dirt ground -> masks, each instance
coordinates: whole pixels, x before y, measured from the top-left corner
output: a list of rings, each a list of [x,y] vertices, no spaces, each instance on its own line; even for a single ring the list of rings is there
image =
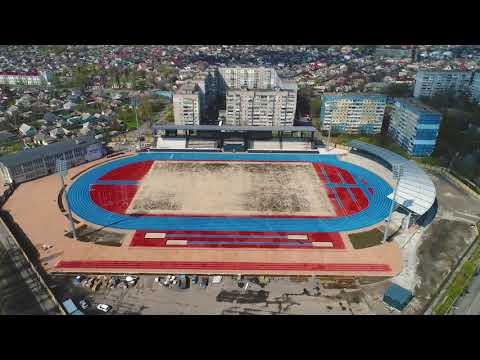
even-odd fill
[[[312,165],[303,163],[208,162],[178,162],[158,161],[144,179],[140,188],[126,213],[164,213],[187,214],[222,214],[245,215],[274,215],[278,214],[327,216],[335,215],[328,198],[325,189],[321,188],[319,180]]]
[[[480,220],[480,201],[450,182],[445,178],[434,173],[429,173],[435,185],[437,193],[438,207],[437,215],[433,221],[419,236],[418,248],[416,252],[416,265],[415,274],[414,297],[410,303],[401,314],[423,314],[439,287],[458,262],[477,234],[472,225]],[[389,314],[382,301],[383,292],[392,281],[386,280],[363,287],[370,309],[376,313],[381,314]]]
[[[134,287],[126,289],[107,289],[103,288],[94,293],[81,287],[72,286],[71,277],[55,277],[55,281],[62,285],[57,288],[57,293],[62,299],[70,297],[77,302],[86,297],[92,304],[105,303],[113,306],[112,311],[107,315],[126,314],[164,314],[201,315],[205,314],[216,315],[295,315],[306,314],[359,315],[372,314],[368,307],[364,294],[358,285],[345,289],[331,287],[331,281],[326,282],[316,277],[305,277],[300,281],[293,281],[288,277],[270,277],[268,283],[262,287],[255,283],[255,278],[249,278],[249,288],[244,291],[245,278],[239,281],[236,277],[224,276],[220,284],[212,284],[211,276],[208,288],[201,288],[196,284],[191,284],[190,288],[182,290],[174,287],[167,288],[154,281],[154,276],[141,276],[139,282]],[[102,314],[94,308],[86,311],[88,315]]]

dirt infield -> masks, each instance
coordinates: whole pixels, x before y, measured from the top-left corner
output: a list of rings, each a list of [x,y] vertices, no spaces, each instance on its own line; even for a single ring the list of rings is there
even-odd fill
[[[179,162],[157,161],[144,179],[140,188],[126,213],[171,214],[207,214],[260,215],[327,216],[335,215],[324,188],[320,187],[320,182],[312,165],[304,163],[240,162],[209,162],[205,161]]]

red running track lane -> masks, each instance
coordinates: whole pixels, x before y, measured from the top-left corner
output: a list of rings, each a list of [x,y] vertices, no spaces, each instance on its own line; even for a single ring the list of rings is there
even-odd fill
[[[115,169],[111,171],[99,178],[99,180],[104,181],[118,180],[131,181],[140,181],[149,171],[154,162],[153,160],[146,160],[148,161],[143,161],[129,164]]]
[[[249,232],[204,231],[162,231],[157,230],[153,231],[136,231],[129,246],[136,247],[166,247],[166,240],[184,239],[199,242],[206,241],[217,242],[234,242],[237,244],[202,244],[180,245],[168,245],[168,247],[216,247],[233,248],[237,247],[266,248],[305,248],[305,246],[285,246],[281,243],[288,242],[293,242],[296,240],[284,238],[259,238],[254,235],[292,235],[295,233]],[[344,249],[345,247],[340,234],[336,233],[300,233],[308,235],[308,240],[297,240],[304,244],[310,244],[313,242],[330,242],[334,245],[330,249]],[[145,233],[167,233],[166,238],[160,239],[149,239],[145,238]],[[238,235],[251,235],[251,238],[208,237],[208,235],[223,235],[221,234]],[[240,244],[243,242],[258,242],[279,243],[275,245],[251,244]],[[199,237],[189,238],[181,235],[184,234],[193,234],[206,235],[203,237]]]
[[[322,171],[321,164],[317,163],[312,163],[313,166],[316,172],[321,184],[325,184],[327,181]]]
[[[353,187],[350,189],[353,194],[355,197],[357,202],[360,207],[360,211],[368,207],[369,203],[368,199],[364,193],[361,188]]]
[[[326,172],[331,183],[337,184],[341,184],[342,182],[342,181],[336,170],[338,169],[337,167],[323,164],[323,166]]]
[[[346,184],[356,184],[356,182],[351,173],[346,170],[341,168],[337,168],[338,173],[339,172]]]
[[[326,189],[327,195],[332,205],[337,216],[343,216],[345,215],[344,211],[338,202],[334,193],[335,190],[329,187],[326,187]]]
[[[108,211],[120,214],[124,214],[130,204],[138,189],[138,185],[113,185],[95,184],[91,186],[90,195],[93,202],[98,206]]]
[[[328,271],[332,272],[343,271],[384,272],[391,271],[391,267],[387,264],[339,263],[272,263],[250,262],[215,262],[159,261],[112,261],[105,260],[101,261],[60,261],[56,266],[57,268],[72,269],[118,269],[159,270],[163,269],[167,270],[208,270],[239,271],[246,270],[253,271],[257,270],[266,271]]]
[[[343,208],[347,211],[347,215],[351,215],[359,211],[359,210],[354,200],[351,196],[347,189],[348,188],[340,187],[336,187],[336,190],[339,197],[343,204]]]

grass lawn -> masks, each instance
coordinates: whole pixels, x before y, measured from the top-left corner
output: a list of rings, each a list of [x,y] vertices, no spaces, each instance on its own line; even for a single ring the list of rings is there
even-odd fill
[[[477,267],[480,263],[480,247],[478,243],[475,250],[470,258],[464,264],[461,269],[457,274],[447,290],[445,295],[443,301],[436,306],[433,311],[433,315],[443,315],[447,313],[451,308],[455,302],[467,287],[472,277],[476,271]],[[480,225],[479,228],[480,231]]]
[[[375,229],[365,232],[350,234],[348,235],[354,249],[361,249],[375,246],[381,244],[383,239],[383,233],[379,230],[375,228]]]

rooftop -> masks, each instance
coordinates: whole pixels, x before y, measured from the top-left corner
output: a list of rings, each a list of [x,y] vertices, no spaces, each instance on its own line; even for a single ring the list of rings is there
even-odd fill
[[[414,110],[421,112],[426,112],[438,114],[440,115],[440,112],[416,99],[412,98],[395,98],[395,101],[397,101],[406,105]]]
[[[314,132],[318,131],[315,127],[311,126],[246,126],[228,126],[206,125],[154,125],[154,130],[185,130],[208,131],[234,131],[255,132],[259,131],[263,132],[280,131],[286,131],[290,132],[294,131],[299,132]]]
[[[79,137],[75,139],[70,139],[66,140],[56,143],[36,148],[28,149],[12,154],[7,155],[0,157],[0,163],[1,163],[8,167],[18,165],[30,161],[36,160],[53,155],[75,149],[78,145],[83,144],[90,145],[99,142],[94,138],[87,136]]]

